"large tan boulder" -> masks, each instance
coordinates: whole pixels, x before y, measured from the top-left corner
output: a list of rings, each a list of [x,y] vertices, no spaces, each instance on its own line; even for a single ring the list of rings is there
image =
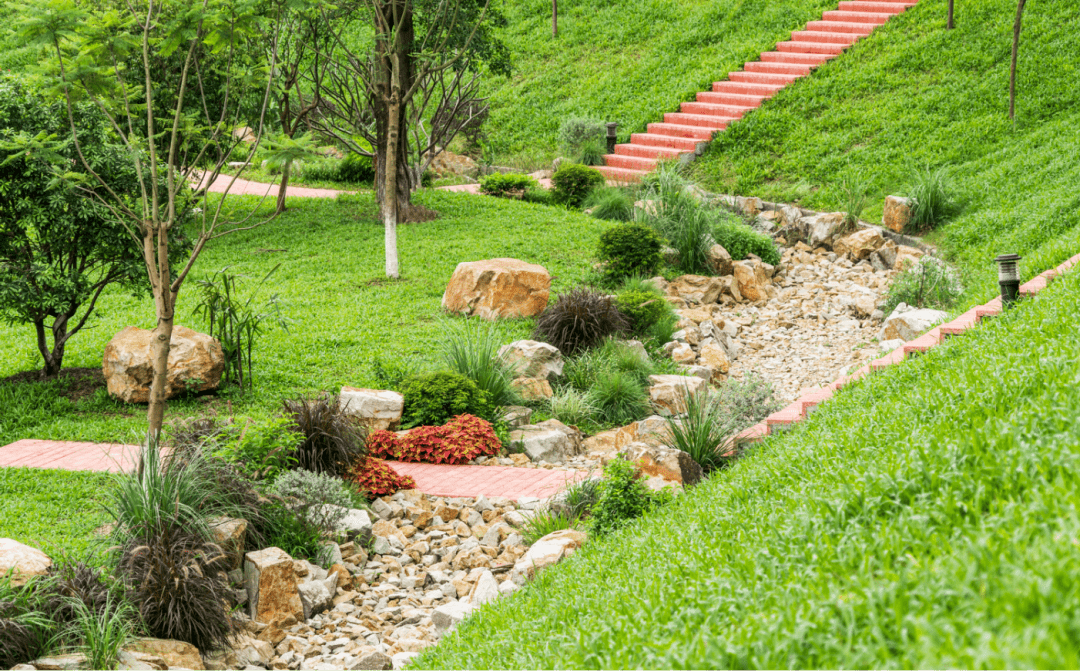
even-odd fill
[[[835,241],[833,245],[833,251],[840,255],[848,254],[851,259],[856,261],[866,259],[885,244],[885,239],[877,229],[863,229]]]
[[[245,545],[248,521],[242,518],[234,518],[222,516],[211,518],[208,522],[215,543],[220,546],[229,558],[231,569],[241,568],[243,553]]]
[[[513,371],[516,377],[533,378],[543,378],[553,383],[563,375],[564,364],[561,352],[551,344],[530,340],[519,340],[500,347],[497,354],[498,358]]]
[[[267,624],[290,616],[300,621],[304,620],[304,611],[298,588],[298,579],[293,559],[284,550],[274,547],[248,552],[245,557],[244,572],[244,581],[247,592],[251,619]]]
[[[382,430],[397,429],[402,416],[404,404],[404,398],[401,393],[389,390],[377,390],[344,386],[339,393],[339,407],[342,412],[355,418],[362,424],[372,430]]]
[[[205,667],[198,648],[189,643],[175,640],[148,638],[140,638],[125,644],[124,648],[130,651],[154,655],[160,657],[171,667],[195,670],[203,670]]]
[[[719,298],[725,286],[722,280],[716,277],[693,275],[683,275],[671,281],[666,288],[666,294],[671,297],[676,297],[680,298],[689,304],[708,304],[716,302]]]
[[[442,306],[447,311],[475,315],[485,319],[528,317],[540,314],[548,304],[551,279],[547,270],[542,266],[508,258],[499,258],[473,262],[463,262],[458,264],[443,295]]]
[[[727,353],[722,346],[713,342],[704,344],[701,348],[699,360],[703,365],[711,367],[714,371],[723,374],[727,374],[730,368],[730,359]]]
[[[702,379],[694,376],[664,375],[653,375],[649,377],[650,384],[649,393],[653,408],[661,415],[677,415],[687,412],[687,400],[689,396],[701,393],[707,393],[708,383]]]
[[[893,195],[888,195],[885,200],[883,214],[883,225],[893,231],[901,234],[911,221],[913,201],[912,199]]]
[[[768,288],[771,283],[764,265],[752,260],[734,262],[734,276],[739,292],[744,299],[751,302],[767,300],[769,296]]]
[[[173,328],[167,365],[166,397],[171,398],[186,392],[198,393],[217,389],[225,366],[225,358],[219,342],[210,336],[178,325]],[[103,371],[109,394],[127,403],[145,403],[149,401],[150,389],[153,378],[153,365],[150,354],[152,331],[129,326],[115,335],[105,347],[103,359]]]
[[[639,442],[635,442],[628,445],[620,451],[620,456],[631,462],[636,464],[645,475],[651,477],[660,477],[666,481],[676,482],[685,485],[693,485],[700,481],[703,475],[703,471],[701,467],[688,453],[674,448],[662,446],[658,447]]]
[[[726,249],[722,246],[718,244],[714,244],[709,249],[707,254],[710,266],[714,272],[720,275],[730,275],[733,271],[733,263],[732,258]]]
[[[30,578],[46,574],[53,563],[48,555],[37,549],[23,544],[13,539],[7,538],[0,538],[0,579],[10,573],[12,577],[11,586],[23,586]]]
[[[586,541],[586,534],[580,530],[569,529],[550,533],[537,541],[530,547],[528,551],[514,566],[511,577],[515,584],[522,585],[535,576],[536,572],[557,563],[562,559],[573,554]]]

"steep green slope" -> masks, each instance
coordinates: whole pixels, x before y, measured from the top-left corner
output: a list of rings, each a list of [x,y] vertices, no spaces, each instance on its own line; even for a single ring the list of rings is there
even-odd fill
[[[916,7],[897,17],[843,55],[787,89],[719,136],[695,168],[698,178],[711,189],[785,199],[803,182],[815,188],[802,202],[814,208],[843,208],[842,184],[863,181],[875,205],[865,216],[880,216],[883,196],[902,189],[911,172],[918,167],[950,166],[960,195],[967,201],[965,210],[936,237],[961,264],[975,270],[976,293],[983,297],[993,288],[991,258],[1004,250],[1030,256],[1025,267],[1033,274],[1073,252],[1080,223],[1080,95],[1080,14],[1071,0],[1049,0],[1027,7],[1022,32],[1016,124],[1008,119],[1008,79],[1015,0],[988,0],[958,6],[956,30],[944,30],[945,0],[922,0]]]
[[[415,664],[431,669],[840,668],[1073,668],[1080,664],[1080,593],[1075,580],[1080,564],[1080,368],[1080,274],[1073,273],[1014,311],[910,361],[849,387],[789,433],[764,444],[733,467],[703,482],[684,498],[613,537],[594,541],[515,595],[485,606]]]
[[[509,25],[499,33],[513,54],[512,77],[487,79],[484,93],[491,96],[491,116],[486,128],[500,160],[548,161],[557,154],[557,130],[564,119],[576,115],[620,122],[620,137],[644,130],[646,123],[660,120],[664,112],[677,110],[679,103],[710,87],[712,83],[787,37],[789,33],[836,5],[834,0],[575,0],[559,2],[559,37],[551,38],[551,0],[528,0],[503,3],[502,8]]]

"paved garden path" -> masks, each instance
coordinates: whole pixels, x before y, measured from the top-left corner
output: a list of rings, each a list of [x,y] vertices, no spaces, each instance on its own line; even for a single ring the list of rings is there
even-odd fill
[[[388,462],[399,474],[411,476],[416,480],[419,489],[426,494],[445,497],[505,497],[516,500],[523,497],[547,498],[558,492],[568,482],[579,480],[585,476],[584,472],[508,467],[462,465],[458,466],[416,463]],[[136,466],[140,448],[132,445],[24,439],[0,448],[0,467],[26,467],[56,469],[75,471],[105,471],[114,473],[130,470]]]

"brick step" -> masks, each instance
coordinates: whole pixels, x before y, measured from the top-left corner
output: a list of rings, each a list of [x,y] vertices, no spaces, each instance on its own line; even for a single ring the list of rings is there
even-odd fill
[[[635,145],[640,145],[654,147],[672,148],[688,152],[692,152],[696,150],[696,145],[702,141],[691,138],[686,138],[675,136],[646,133],[635,133],[631,135],[631,143]]]
[[[738,119],[735,117],[701,114],[679,113],[664,113],[664,123],[669,124],[688,126],[696,126],[716,130],[723,130],[732,122]]]
[[[719,105],[729,105],[739,107],[755,108],[760,106],[767,97],[760,95],[748,95],[729,93],[719,93],[710,91],[698,93],[696,97],[698,102]]]
[[[823,20],[817,20],[806,23],[805,30],[819,32],[846,33],[852,33],[865,36],[870,34],[877,25],[877,24],[861,22],[847,22]]]
[[[729,118],[734,119],[740,118],[748,110],[753,109],[758,106],[728,105],[700,102],[688,102],[682,104],[680,110],[681,113],[696,115],[709,115]]]
[[[858,34],[843,32],[813,31],[803,30],[803,31],[792,31],[792,41],[798,43],[802,42],[819,44],[823,43],[849,45],[861,38]]]
[[[649,172],[655,169],[657,165],[657,159],[617,154],[604,155],[604,161],[605,165],[610,167]]]
[[[715,130],[720,130],[719,127],[712,129],[704,127],[664,123],[648,123],[647,128],[648,134],[667,135],[677,137],[696,139],[700,141],[710,141]]]
[[[757,61],[755,62],[747,62],[744,66],[744,71],[749,72],[801,75],[809,75],[813,65],[770,62]]]
[[[794,64],[817,65],[828,61],[835,57],[835,54],[795,53],[774,52],[763,52],[760,56],[760,61],[768,63],[789,63]]]
[[[766,98],[770,97],[783,88],[784,84],[767,84],[744,82],[724,81],[722,82],[714,82],[712,88],[713,93],[728,93],[742,95],[756,95]]]
[[[870,13],[885,13],[891,15],[895,15],[903,12],[915,3],[910,4],[886,2],[873,2],[862,0],[844,1],[839,2],[839,11]]]
[[[832,43],[820,43],[788,41],[776,44],[776,49],[781,52],[787,53],[812,54],[823,54],[833,56],[840,55],[848,46],[848,44]]]
[[[671,159],[676,158],[687,151],[675,148],[664,147],[630,143],[618,144],[615,147],[615,153],[619,155],[658,159]]]
[[[881,25],[887,22],[891,14],[887,14],[868,12],[852,12],[846,11],[832,10],[823,12],[822,20],[826,21],[830,21],[859,24]]]
[[[781,74],[754,72],[737,71],[729,73],[729,77],[732,81],[739,82],[769,84],[782,87],[806,75],[802,74]]]
[[[609,182],[631,184],[641,183],[642,179],[647,173],[643,171],[615,168],[608,166],[597,166],[596,168],[602,173]]]

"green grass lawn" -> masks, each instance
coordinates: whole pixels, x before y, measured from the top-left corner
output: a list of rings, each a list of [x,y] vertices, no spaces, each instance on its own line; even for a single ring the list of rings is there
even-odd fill
[[[712,83],[782,40],[826,9],[835,9],[835,0],[787,0],[781,3],[768,0],[576,0],[559,4],[559,37],[551,37],[551,1],[530,0],[502,5],[509,26],[499,32],[512,54],[513,73],[509,78],[489,77],[484,82],[483,94],[491,97],[491,113],[485,129],[496,152],[496,161],[518,163],[527,168],[541,167],[558,154],[557,133],[561,123],[570,116],[586,116],[619,123],[620,139],[644,130],[647,123],[660,121],[664,112],[677,111],[681,101],[692,100],[696,92],[710,89]]]
[[[1049,0],[1025,11],[1019,63],[1016,124],[1007,117],[1011,34],[1016,2],[997,0],[957,5],[957,28],[944,30],[945,0],[923,0],[842,55],[786,89],[719,136],[693,169],[706,188],[787,201],[801,191],[803,204],[816,209],[844,209],[843,183],[863,183],[872,203],[863,218],[879,221],[884,195],[902,191],[914,168],[950,166],[958,196],[967,204],[958,217],[932,236],[971,276],[974,299],[983,300],[996,291],[992,258],[1003,252],[1016,252],[1028,257],[1022,265],[1030,276],[1074,254],[1080,245],[1080,132],[1080,88],[1075,84],[1080,71],[1080,14],[1071,0]]]
[[[383,231],[370,193],[341,200],[291,199],[287,213],[261,228],[216,240],[197,262],[196,276],[206,276],[225,267],[248,276],[252,286],[276,265],[281,264],[262,292],[278,294],[290,323],[288,330],[274,329],[259,340],[255,349],[254,392],[241,397],[233,388],[219,395],[171,402],[168,417],[215,412],[259,416],[276,412],[283,398],[338,390],[342,385],[373,386],[372,364],[376,361],[434,366],[447,324],[439,302],[457,262],[508,256],[544,265],[553,275],[553,291],[566,290],[587,276],[603,222],[561,209],[464,194],[421,192],[415,200],[442,213],[437,221],[401,226],[399,236],[402,280],[389,282],[384,275]],[[116,403],[103,391],[74,400],[58,394],[62,383],[0,384],[0,446],[23,438],[138,442],[146,407]],[[64,367],[100,367],[103,349],[110,338],[127,325],[151,328],[154,314],[151,298],[113,292],[103,297],[94,327],[75,336],[67,351]],[[0,326],[0,377],[40,367],[30,326]],[[198,300],[197,289],[190,280],[181,293],[177,322],[200,331],[208,327],[190,313]],[[508,342],[531,334],[532,320],[510,320],[497,323]]]
[[[14,538],[22,543],[38,548],[54,559],[64,554],[76,560],[83,560],[101,553],[104,549],[100,542],[104,538],[93,534],[96,529],[108,521],[108,516],[100,506],[102,490],[110,483],[111,476],[99,473],[21,468],[0,468],[0,537]]]
[[[1080,275],[1073,273],[1018,309],[923,355],[849,387],[789,433],[764,443],[730,469],[713,475],[682,498],[612,537],[594,541],[513,596],[488,604],[413,664],[424,669],[845,668],[1074,668],[1080,665],[1080,591],[1075,580],[1080,564],[1080,366]]]

